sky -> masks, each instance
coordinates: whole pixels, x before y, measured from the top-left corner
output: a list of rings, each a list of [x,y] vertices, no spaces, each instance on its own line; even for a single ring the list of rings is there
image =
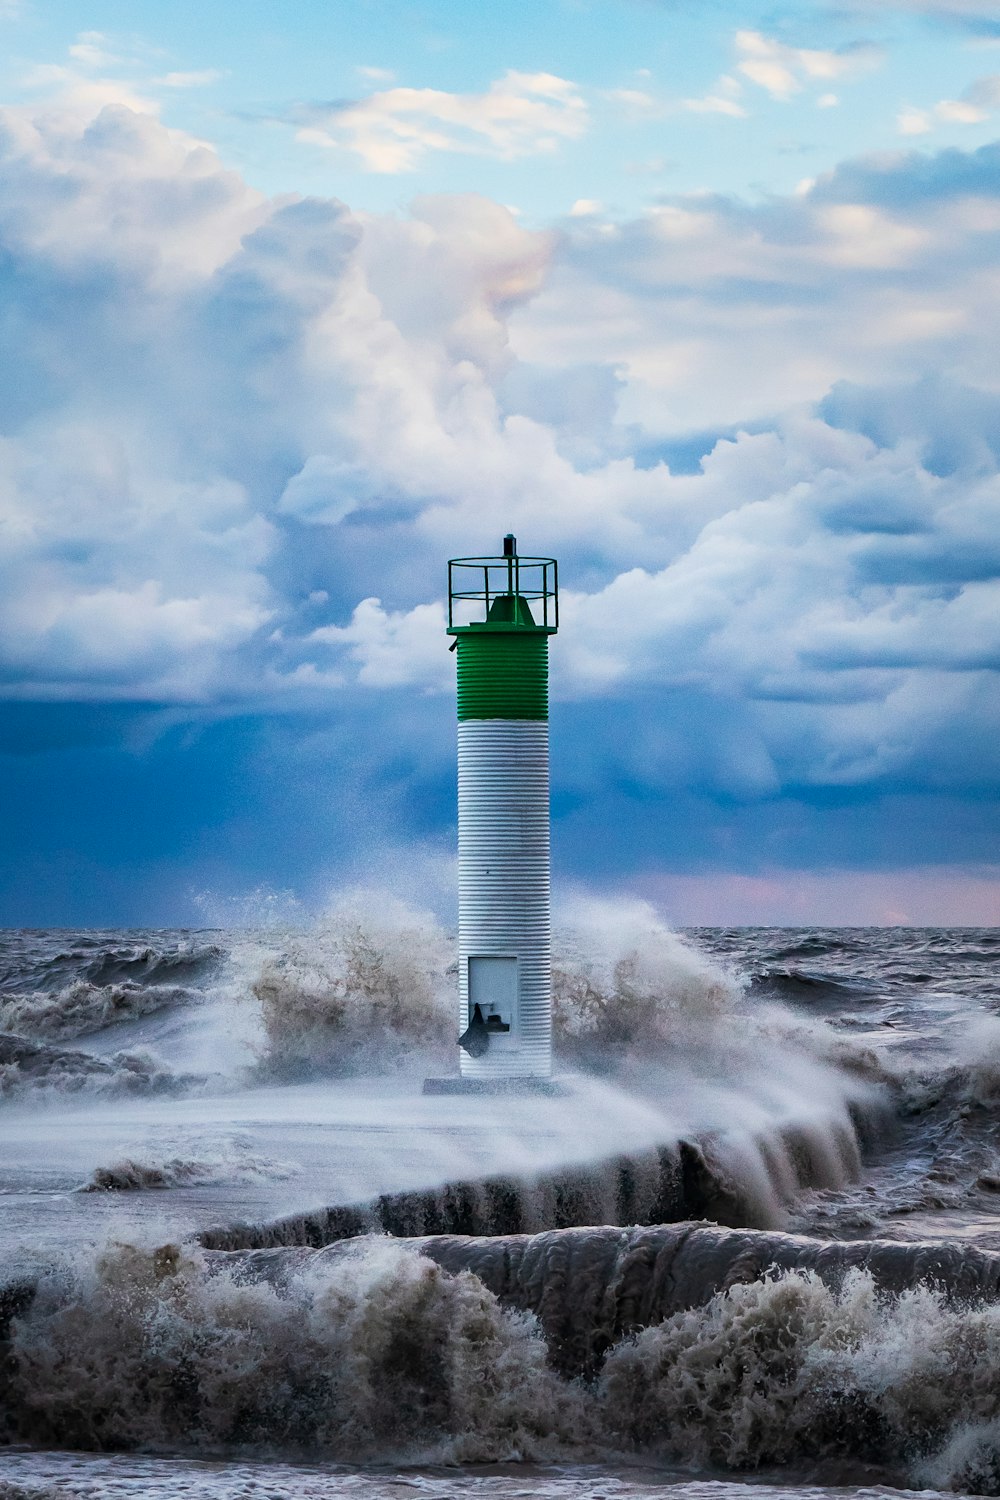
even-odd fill
[[[346,882],[423,895],[455,884],[454,662],[443,627],[447,557],[495,550],[511,529],[525,552],[559,557],[563,616],[552,650],[553,860],[557,888],[642,892],[679,924],[1000,923],[1000,11],[981,0],[517,0],[490,9],[444,0],[173,0],[0,0],[0,923],[11,925],[204,925],[272,909],[313,910]]]

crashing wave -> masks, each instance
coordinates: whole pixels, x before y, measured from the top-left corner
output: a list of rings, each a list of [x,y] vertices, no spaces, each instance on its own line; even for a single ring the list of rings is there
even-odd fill
[[[876,1171],[855,1187],[808,1194],[796,1204],[792,1222],[804,1231],[842,1237],[861,1232],[910,1237],[925,1232],[932,1218],[938,1228],[963,1234],[972,1220],[978,1241],[1000,1247],[1000,1230],[994,1222],[1000,1191],[1000,1137],[997,1130],[997,1106],[1000,1101],[1000,1019],[983,1014],[968,1024],[953,1028],[947,1060],[927,1062],[905,1054],[890,1077],[896,1112],[896,1150],[891,1165]]]
[[[454,1065],[457,1026],[453,942],[433,916],[379,893],[356,891],[347,896],[310,932],[284,934],[281,946],[269,950],[252,985],[264,1021],[266,1065],[274,1072],[344,1074],[403,1070],[417,1072]],[[615,1071],[714,1035],[724,1018],[740,1006],[741,982],[667,928],[646,902],[579,900],[566,907],[553,976],[553,1038],[562,1063]]]
[[[84,1192],[119,1192],[164,1190],[221,1183],[251,1182],[261,1180],[283,1180],[296,1176],[302,1170],[297,1164],[279,1161],[254,1153],[244,1145],[235,1142],[229,1149],[221,1149],[213,1153],[204,1152],[198,1157],[168,1156],[124,1157],[108,1165],[95,1168],[89,1180],[80,1190]]]
[[[249,984],[263,1023],[262,1066],[276,1075],[349,1074],[404,1071],[423,1076],[429,1069],[455,1066],[456,1023],[453,942],[433,916],[377,892],[353,891],[310,931],[284,933],[267,947]],[[553,970],[553,1038],[558,1065],[627,1077],[686,1052],[723,1057],[750,1039],[773,1048],[790,1042],[808,1054],[883,1076],[871,1058],[819,1021],[806,1021],[779,1005],[748,1001],[745,982],[665,925],[647,901],[579,898],[564,905],[557,934]]]
[[[69,1040],[98,1032],[118,1022],[133,1020],[191,1000],[191,991],[177,986],[145,986],[124,982],[100,987],[80,978],[55,991],[37,990],[0,996],[0,1030],[46,1039]]]
[[[568,1376],[598,1371],[608,1350],[638,1331],[711,1303],[718,1295],[738,1286],[766,1282],[792,1273],[810,1276],[838,1295],[855,1272],[869,1278],[880,1297],[893,1300],[922,1286],[954,1310],[980,1304],[992,1309],[1000,1324],[1000,1254],[947,1244],[909,1244],[886,1241],[825,1241],[798,1236],[693,1222],[633,1228],[587,1227],[527,1235],[486,1237],[450,1236],[421,1237],[409,1243],[450,1272],[473,1271],[504,1304],[531,1311],[539,1318],[557,1366]],[[335,1245],[317,1251],[251,1251],[240,1258],[250,1272],[271,1276],[280,1274],[285,1256],[301,1257],[300,1263],[334,1261],[349,1247]]]
[[[493,1240],[364,1241],[349,1247],[215,1256],[172,1244],[153,1250],[121,1244],[48,1270],[10,1318],[0,1392],[6,1440],[78,1448],[150,1448],[202,1454],[253,1450],[342,1460],[493,1462],[630,1453],[739,1471],[790,1463],[868,1463],[907,1481],[996,1495],[1000,1489],[1000,1305],[1000,1257],[895,1245],[838,1245],[690,1225],[631,1231],[593,1229]]]
[[[545,1342],[531,1316],[503,1309],[475,1276],[451,1274],[385,1241],[330,1266],[304,1267],[277,1286],[247,1280],[236,1268],[208,1271],[201,1255],[173,1245],[152,1253],[122,1244],[42,1278],[34,1302],[12,1325],[1,1403],[6,1440],[75,1448],[155,1448],[201,1452],[235,1448],[314,1452],[355,1460],[393,1456],[466,1462],[553,1457],[579,1448],[582,1397],[547,1367]]]
[[[226,954],[220,944],[191,936],[142,935],[145,940],[126,942],[109,934],[74,934],[67,944],[68,934],[11,934],[0,939],[0,1028],[43,1040],[67,1040],[96,1033],[120,1021],[132,1020],[188,1001],[200,992],[195,987],[220,971]]]
[[[116,1053],[106,1058],[36,1043],[18,1035],[0,1032],[0,1099],[15,1100],[30,1097],[35,1100],[60,1100],[68,1096],[84,1094],[90,1097],[113,1097],[170,1094],[186,1091],[205,1082],[193,1076],[174,1074],[149,1050]]]
[[[225,947],[200,935],[135,934],[131,942],[111,933],[13,932],[6,933],[0,941],[0,992],[23,989],[61,988],[79,979],[98,987],[124,982],[142,984],[189,983],[212,972],[225,957]]]
[[[700,1045],[718,1040],[718,1027],[742,1007],[743,987],[741,980],[692,946],[664,924],[649,904],[639,900],[606,901],[579,897],[565,906],[557,939],[553,973],[553,1043],[559,1057],[576,1066],[621,1072],[671,1054],[678,1046]]]
[[[454,1065],[456,1030],[453,943],[433,917],[375,892],[352,892],[312,932],[285,935],[282,946],[268,953],[251,988],[261,1007],[267,1066],[280,1072],[424,1071]],[[553,976],[553,1038],[562,1064],[616,1071],[706,1038],[740,1005],[742,984],[667,928],[643,901],[580,900],[566,907]]]
[[[454,1050],[456,1026],[449,943],[434,919],[389,898],[354,893],[311,932],[286,934],[282,948],[267,955],[251,988],[259,1004],[264,1036],[262,1066],[278,1077],[425,1070],[441,1066]]]
[[[896,1296],[879,1291],[872,1273],[853,1269],[835,1290],[814,1271],[796,1271],[729,1288],[702,1307],[677,1313],[612,1350],[604,1365],[596,1393],[606,1428],[617,1441],[688,1463],[738,1469],[838,1458],[889,1466],[919,1479],[924,1467],[936,1468],[939,1485],[951,1488],[968,1474],[944,1455],[972,1420],[997,1422],[1000,1408],[994,1370],[1000,1353],[1000,1308],[957,1309],[928,1287],[917,1286]],[[988,1478],[989,1465],[976,1459],[979,1482]],[[994,1441],[992,1480],[995,1494],[998,1452]]]

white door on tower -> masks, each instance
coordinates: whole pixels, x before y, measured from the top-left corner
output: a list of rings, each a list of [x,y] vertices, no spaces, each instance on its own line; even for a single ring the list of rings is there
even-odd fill
[[[496,1045],[504,1051],[516,1045],[518,988],[518,965],[516,957],[469,957],[468,964],[469,1017],[471,1021],[477,1004],[490,1033],[491,1046]]]

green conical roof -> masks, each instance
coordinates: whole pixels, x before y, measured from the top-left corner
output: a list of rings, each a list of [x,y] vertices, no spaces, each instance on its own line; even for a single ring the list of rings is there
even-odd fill
[[[527,600],[518,594],[506,593],[497,596],[490,605],[486,624],[512,624],[521,626],[534,627],[535,623]]]

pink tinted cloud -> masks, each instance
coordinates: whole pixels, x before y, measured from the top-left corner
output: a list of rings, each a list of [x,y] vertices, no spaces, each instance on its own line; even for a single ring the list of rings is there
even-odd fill
[[[692,875],[650,874],[637,883],[641,893],[654,900],[674,924],[685,926],[789,925],[826,926],[906,925],[921,926],[1000,926],[1000,865],[971,867],[942,865],[873,872],[834,870],[816,872],[776,869],[755,876],[723,872]]]

